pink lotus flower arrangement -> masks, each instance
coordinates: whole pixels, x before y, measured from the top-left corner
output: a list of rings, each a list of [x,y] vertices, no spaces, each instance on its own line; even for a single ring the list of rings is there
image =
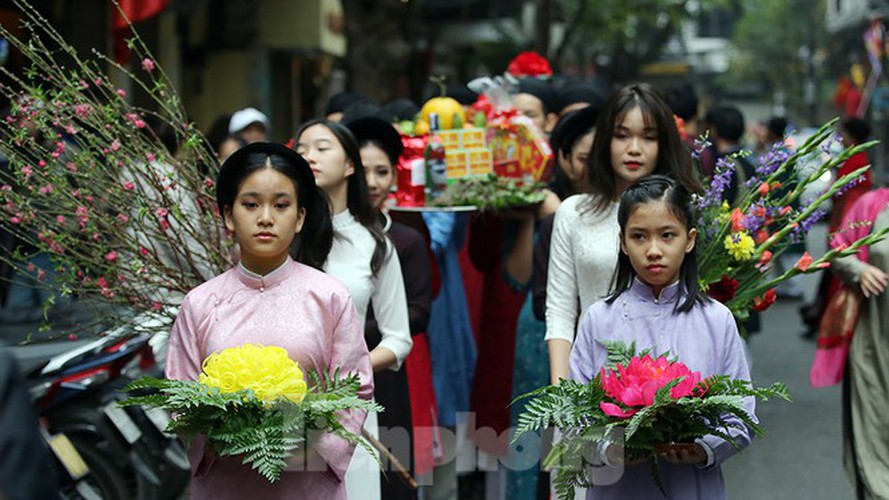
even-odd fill
[[[630,418],[642,407],[653,406],[658,391],[675,381],[679,381],[669,389],[669,396],[674,399],[690,396],[702,396],[706,391],[706,386],[702,386],[700,373],[691,371],[681,362],[670,362],[664,355],[653,360],[648,353],[641,357],[633,357],[627,365],[617,364],[615,369],[602,369],[599,377],[606,396],[617,402],[604,401],[600,402],[600,408],[606,415],[621,418]]]
[[[517,400],[531,398],[519,418],[514,440],[518,440],[525,432],[540,432],[552,427],[559,427],[568,438],[555,443],[543,465],[556,471],[555,488],[561,498],[573,498],[574,486],[593,487],[587,475],[588,456],[603,441],[622,443],[628,460],[648,460],[657,471],[657,449],[668,443],[694,443],[695,439],[714,434],[734,444],[730,429],[745,427],[755,434],[763,434],[759,423],[750,416],[744,403],[747,398],[778,398],[789,400],[786,388],[781,382],[765,388],[754,387],[748,380],[733,380],[723,374],[704,378],[667,354],[654,355],[647,350],[637,353],[634,343],[628,346],[620,342],[607,344],[609,362],[590,383],[566,380],[521,396]],[[623,441],[614,441],[614,436],[623,433]]]

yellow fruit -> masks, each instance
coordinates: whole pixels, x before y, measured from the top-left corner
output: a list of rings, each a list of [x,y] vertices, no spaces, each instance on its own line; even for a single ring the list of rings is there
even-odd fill
[[[420,136],[428,134],[430,130],[430,126],[429,122],[423,119],[419,119],[416,123],[414,127],[413,134],[416,136]]]
[[[429,123],[429,113],[435,113],[438,115],[440,128],[443,130],[454,128],[454,121],[455,114],[459,119],[460,128],[466,122],[463,108],[461,104],[453,98],[445,97],[436,97],[426,101],[422,107],[420,113],[420,120]]]

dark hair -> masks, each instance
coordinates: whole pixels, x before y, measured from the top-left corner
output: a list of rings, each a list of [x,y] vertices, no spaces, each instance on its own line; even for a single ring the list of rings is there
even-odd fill
[[[359,223],[363,225],[371,234],[376,244],[371,260],[371,271],[375,277],[387,256],[387,237],[381,225],[377,211],[371,204],[367,182],[363,165],[360,156],[360,151],[356,139],[350,130],[342,124],[322,119],[316,119],[303,124],[294,136],[297,144],[300,136],[308,129],[316,125],[325,126],[337,139],[344,151],[348,161],[352,163],[354,171],[347,181],[347,207]]]
[[[777,116],[769,119],[766,124],[767,129],[772,138],[776,141],[783,140],[785,135],[788,122],[786,118]]]
[[[228,129],[232,113],[224,113],[226,114],[219,115],[213,122],[205,134],[210,147],[212,148],[212,152],[215,153],[219,150],[219,147],[229,134]]]
[[[325,116],[339,112],[344,112],[348,106],[357,102],[361,102],[365,101],[364,96],[359,93],[345,91],[347,92],[342,92],[332,95],[329,99],[325,111]]]
[[[399,121],[408,120],[413,120],[419,112],[419,108],[415,102],[405,98],[400,98],[389,102],[383,106],[383,110],[393,116],[395,120]]]
[[[445,96],[453,98],[462,105],[470,105],[476,102],[479,96],[479,94],[470,89],[466,85],[458,84],[449,84],[446,88]]]
[[[527,77],[519,80],[516,93],[523,93],[531,95],[540,100],[544,114],[555,113],[559,112],[556,94],[552,87],[549,83],[533,77]]]
[[[689,82],[669,89],[666,96],[668,102],[674,114],[686,121],[693,120],[698,116],[698,97],[693,87]]]
[[[745,124],[743,115],[735,106],[719,106],[707,112],[705,120],[712,133],[716,134],[718,138],[733,142],[738,142],[743,135],[745,130]]]
[[[290,254],[297,261],[320,270],[326,261],[333,242],[333,230],[328,200],[326,194],[316,186],[313,173],[303,158],[294,151],[280,144],[257,142],[240,148],[227,158],[221,167],[217,180],[216,198],[220,214],[224,218],[225,208],[233,206],[242,182],[252,173],[266,168],[270,168],[286,176],[292,180],[297,193],[297,204],[306,211],[302,229],[292,243]]]
[[[362,119],[372,117],[378,118],[390,123],[394,121],[394,115],[384,109],[375,103],[363,101],[354,103],[348,106],[343,112],[342,118],[339,122],[347,125],[351,122]]]
[[[380,118],[371,116],[350,121],[343,120],[340,123],[344,124],[352,133],[358,143],[359,151],[368,145],[372,145],[382,150],[387,156],[392,166],[395,167],[403,151],[403,143],[400,135],[391,124],[390,122]]]
[[[244,137],[238,134],[229,134],[219,143],[219,147],[217,149],[214,153],[218,154],[219,150],[222,146],[224,144],[229,141],[233,141],[237,144],[239,148],[245,147],[248,143]]]
[[[657,163],[652,174],[666,175],[678,181],[689,192],[700,192],[700,184],[693,170],[690,153],[680,138],[672,113],[664,99],[653,86],[643,83],[627,85],[617,91],[609,100],[599,114],[595,127],[596,131],[589,160],[587,172],[589,194],[594,195],[586,204],[586,210],[602,213],[618,195],[615,171],[611,163],[611,145],[615,128],[629,111],[637,107],[641,109],[646,126],[653,126],[657,129],[658,147]]]
[[[551,180],[547,187],[562,200],[575,193],[572,181],[559,163],[559,156],[563,155],[569,159],[577,143],[585,136],[593,131],[599,108],[593,105],[569,112],[558,121],[550,136],[550,142],[554,155],[554,163]]]
[[[558,106],[559,114],[562,114],[565,108],[573,104],[582,103],[586,103],[600,110],[605,100],[598,88],[594,84],[587,82],[570,82],[555,90]]]
[[[847,118],[841,124],[841,128],[846,131],[856,144],[860,144],[866,141],[870,135],[871,131],[871,128],[867,121],[860,118]]]
[[[627,189],[622,195],[618,211],[618,221],[623,239],[629,217],[640,204],[659,201],[665,203],[676,217],[690,230],[694,227],[694,220],[688,191],[679,183],[668,177],[660,175],[651,175],[638,181]],[[687,312],[697,303],[705,303],[709,298],[699,290],[696,251],[696,246],[686,254],[681,266],[679,279],[680,293],[685,292],[685,299],[681,304],[677,299],[676,312]],[[612,279],[611,290],[606,302],[610,304],[620,295],[631,287],[636,274],[628,255],[620,250],[617,265]]]

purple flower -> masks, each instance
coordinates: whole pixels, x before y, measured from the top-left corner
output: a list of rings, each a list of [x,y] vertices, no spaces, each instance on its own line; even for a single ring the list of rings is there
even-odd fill
[[[864,174],[855,179],[853,179],[838,190],[834,195],[834,197],[838,197],[842,196],[859,184],[866,180]]]
[[[745,215],[743,224],[746,230],[748,230],[751,234],[755,232],[765,225],[766,217],[768,210],[761,201],[750,206],[746,214]]]
[[[827,215],[827,211],[818,207],[807,217],[800,222],[798,227],[791,232],[790,237],[791,241],[796,242],[802,241],[808,233],[813,225]]]
[[[834,146],[837,145],[842,149],[842,139],[839,134],[835,134],[826,141],[822,143],[820,147],[823,153],[828,156],[833,156],[834,150]]]
[[[756,173],[759,177],[764,178],[772,174],[784,163],[789,159],[792,154],[790,150],[785,147],[782,143],[775,143],[768,153],[760,158],[759,166],[755,168]]]
[[[708,137],[704,136],[700,136],[695,139],[693,145],[691,155],[693,159],[699,159],[703,151],[711,146],[711,142],[710,142]]]
[[[730,184],[735,168],[735,163],[730,161],[725,158],[719,158],[716,163],[714,174],[707,189],[705,191],[702,201],[701,208],[708,206],[715,206],[721,203],[723,193]]]

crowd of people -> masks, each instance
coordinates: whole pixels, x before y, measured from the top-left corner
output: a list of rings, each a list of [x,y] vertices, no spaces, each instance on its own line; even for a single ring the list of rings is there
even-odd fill
[[[696,232],[690,201],[721,160],[735,162],[735,173],[724,200],[734,202],[755,170],[759,155],[737,155],[747,128],[739,108],[719,103],[703,113],[690,86],[661,90],[643,82],[610,89],[579,82],[557,86],[538,78],[520,78],[511,101],[548,139],[553,151],[543,203],[490,213],[404,212],[390,208],[403,142],[393,123],[416,116],[419,106],[403,98],[380,106],[353,92],[332,96],[322,118],[304,123],[293,135],[290,147],[269,142],[269,120],[261,111],[247,107],[221,119],[206,133],[222,164],[216,184],[218,209],[239,247],[236,267],[191,291],[184,300],[170,336],[166,373],[170,378],[197,379],[203,361],[211,352],[248,342],[282,346],[305,368],[350,370],[360,375],[360,393],[387,408],[380,415],[355,413],[343,419],[345,427],[378,438],[388,450],[379,452],[387,471],[381,472],[371,454],[329,435],[309,444],[309,452],[292,461],[280,481],[271,485],[236,459],[218,457],[199,440],[190,444],[193,498],[292,498],[295,494],[315,498],[418,498],[419,492],[401,480],[391,455],[421,483],[424,499],[466,498],[460,458],[470,448],[471,470],[484,470],[488,498],[532,499],[550,496],[549,475],[537,461],[525,467],[505,467],[520,454],[511,434],[524,405],[511,403],[516,396],[566,378],[588,381],[608,362],[601,343],[614,339],[673,353],[694,371],[749,379],[748,359],[738,328],[754,333],[760,329],[758,315],[738,326],[728,308],[706,296],[697,285]],[[822,313],[842,280],[860,286],[865,296],[845,380],[850,471],[863,498],[887,494],[885,423],[879,423],[886,395],[886,347],[877,340],[885,330],[886,244],[839,264],[836,278],[825,278],[821,300],[804,311],[813,332],[819,329]],[[751,442],[749,434],[737,428],[734,445],[715,435],[663,449],[662,482],[672,498],[724,498],[720,464]],[[661,498],[647,468],[623,462],[619,448],[599,446],[593,467],[627,467],[620,481],[581,493],[590,498]],[[836,197],[830,232],[861,212],[878,228],[887,225],[885,189],[869,193],[870,177]],[[787,121],[778,117],[752,127],[757,152],[786,144]],[[862,119],[847,119],[841,126],[846,144],[863,143],[869,133]],[[478,98],[468,88],[454,85],[447,92],[466,106]],[[694,163],[689,146],[705,131],[711,143]],[[845,162],[840,175],[869,162],[858,155]],[[779,293],[790,298],[801,294],[791,286]]]

